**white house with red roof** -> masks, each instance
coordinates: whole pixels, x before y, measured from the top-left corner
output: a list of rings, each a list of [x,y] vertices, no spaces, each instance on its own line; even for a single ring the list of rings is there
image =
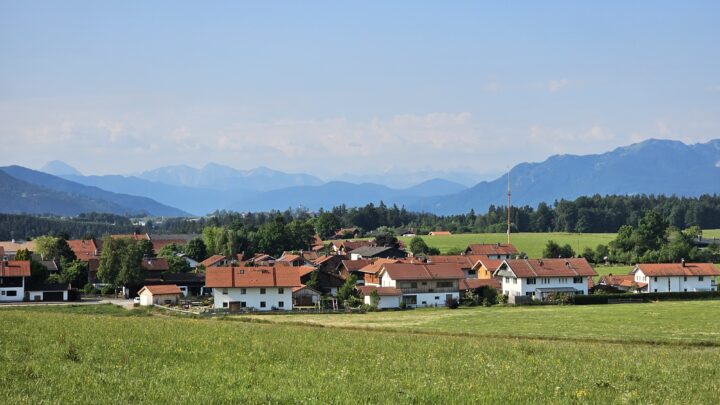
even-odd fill
[[[206,270],[206,287],[213,288],[214,307],[227,309],[232,312],[252,309],[256,311],[285,310],[290,311],[293,307],[293,297],[292,292],[293,288],[301,286],[300,278],[297,270],[289,266],[281,267],[211,267]]]
[[[459,299],[460,291],[460,282],[466,277],[458,263],[440,263],[436,264],[420,263],[387,263],[382,265],[378,275],[380,282],[380,287],[389,287],[399,289],[402,293],[402,300],[409,306],[413,307],[436,306],[444,305],[447,299]]]
[[[504,260],[493,275],[501,281],[503,295],[510,297],[525,296],[543,300],[558,293],[588,295],[588,278],[598,275],[585,258],[573,258],[565,259],[559,258],[557,259],[522,259]]]
[[[23,301],[25,297],[25,292],[27,280],[31,275],[30,261],[10,261],[4,252],[4,248],[0,247],[0,302],[15,301]]]
[[[684,260],[679,263],[643,263],[637,264],[631,272],[636,283],[643,286],[638,292],[688,292],[717,291],[716,279],[720,275],[720,271],[711,263],[686,263]]]

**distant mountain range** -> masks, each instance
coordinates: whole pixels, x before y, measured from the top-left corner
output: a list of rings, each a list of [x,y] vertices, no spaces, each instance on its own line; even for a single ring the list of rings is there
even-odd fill
[[[161,204],[149,198],[133,195],[113,193],[96,187],[87,186],[45,173],[18,166],[0,167],[0,189],[3,193],[0,202],[0,212],[9,213],[21,213],[73,215],[91,211],[138,215],[143,214],[155,216],[187,216],[188,213],[176,208]]]
[[[168,216],[203,215],[219,209],[243,211],[259,211],[303,207],[313,210],[344,204],[349,207],[382,202],[388,205],[396,204],[412,210],[446,214],[465,213],[472,209],[482,213],[491,205],[506,205],[507,176],[503,175],[492,181],[481,182],[470,188],[459,183],[439,178],[428,180],[408,188],[393,188],[370,182],[332,181],[326,183],[316,177],[305,174],[291,174],[265,168],[239,170],[216,164],[209,164],[199,169],[186,166],[169,166],[131,176],[112,175],[100,176],[83,176],[79,171],[60,161],[53,161],[44,166],[45,173],[16,166],[0,167],[0,189],[5,193],[0,202],[0,212],[53,213],[67,215],[90,211]],[[652,139],[601,154],[580,156],[572,155],[555,155],[540,163],[524,163],[511,168],[512,205],[536,205],[540,202],[552,203],[559,199],[573,199],[583,195],[606,194],[659,194],[689,196],[720,193],[720,139],[701,144],[687,145],[682,142]]]

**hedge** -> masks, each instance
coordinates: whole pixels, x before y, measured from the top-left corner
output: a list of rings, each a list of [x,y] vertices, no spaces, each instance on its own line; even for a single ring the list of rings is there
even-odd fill
[[[608,294],[596,295],[573,295],[572,304],[580,305],[603,304],[608,304],[608,300],[641,299],[645,302],[660,300],[687,300],[710,299],[720,299],[720,292],[716,291],[706,291],[704,292],[669,292],[647,293]]]

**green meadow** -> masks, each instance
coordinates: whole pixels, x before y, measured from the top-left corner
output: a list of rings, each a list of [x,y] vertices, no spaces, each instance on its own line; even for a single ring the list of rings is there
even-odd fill
[[[521,233],[511,234],[511,243],[516,246],[519,251],[524,252],[531,258],[541,258],[543,250],[548,240],[553,240],[561,245],[570,244],[575,251],[579,253],[587,247],[595,249],[598,244],[607,244],[615,238],[616,234],[612,233],[601,233],[597,234],[587,233]],[[469,244],[478,243],[507,243],[507,237],[506,233],[488,233],[486,234],[466,234],[431,236],[427,235],[421,236],[429,246],[438,248],[444,254],[452,250],[464,250]],[[403,242],[407,244],[411,238],[407,237],[402,237]]]
[[[238,319],[188,319],[143,311],[124,311],[111,306],[79,307],[0,308],[0,361],[0,394],[6,403],[468,403],[714,403],[720,390],[720,330],[713,318],[720,308],[716,301],[574,307],[478,308],[450,310],[444,308],[354,315],[269,315]]]

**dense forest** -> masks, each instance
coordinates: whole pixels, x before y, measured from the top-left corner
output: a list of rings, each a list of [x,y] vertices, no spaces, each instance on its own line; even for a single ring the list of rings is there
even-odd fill
[[[127,233],[138,232],[161,233],[202,233],[207,226],[221,227],[252,232],[257,231],[261,226],[282,218],[286,225],[294,221],[311,223],[322,237],[329,237],[340,227],[357,227],[367,233],[383,227],[399,230],[410,229],[420,234],[435,230],[447,230],[457,233],[505,232],[506,226],[506,207],[492,205],[484,215],[471,211],[466,214],[445,216],[407,211],[404,207],[387,206],[381,202],[377,205],[369,204],[363,207],[351,208],[341,206],[314,214],[304,210],[287,210],[283,212],[253,213],[242,213],[223,211],[198,219],[174,218],[147,221],[144,226],[134,226],[128,217],[106,214],[85,214],[72,218],[46,217],[0,214],[0,239],[25,239],[47,234],[64,235],[74,238],[93,236],[98,237],[108,233]],[[654,211],[671,225],[679,229],[695,226],[705,229],[720,228],[720,195],[706,195],[694,198],[645,195],[631,196],[596,196],[580,197],[573,201],[562,200],[549,204],[542,203],[535,207],[526,206],[512,207],[511,216],[513,232],[616,232],[624,225],[637,226],[647,212]]]

